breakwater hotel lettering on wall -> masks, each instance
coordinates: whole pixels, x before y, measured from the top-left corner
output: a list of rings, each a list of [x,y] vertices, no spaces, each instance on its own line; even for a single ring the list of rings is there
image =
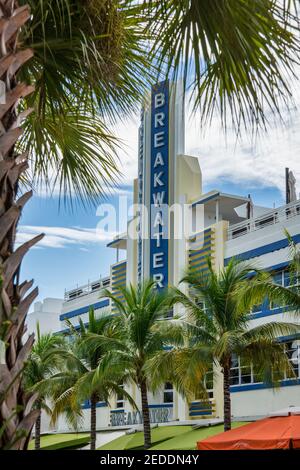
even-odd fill
[[[151,109],[152,116],[151,121],[151,195],[152,198],[150,215],[151,219],[150,268],[150,275],[157,283],[157,288],[162,288],[168,285],[168,240],[169,236],[168,227],[169,182],[168,163],[169,165],[169,84],[167,81],[153,88],[152,92]]]
[[[273,274],[274,281],[282,285],[289,285],[292,281],[288,274],[290,254],[284,228],[288,230],[296,244],[300,244],[300,201],[295,198],[296,191],[291,192],[292,196],[286,205],[276,208],[256,206],[245,190],[245,195],[227,194],[216,189],[203,194],[202,187],[201,158],[184,154],[184,102],[180,84],[164,82],[154,86],[147,96],[142,110],[139,131],[138,162],[138,176],[133,185],[135,211],[126,232],[115,237],[107,246],[116,251],[116,262],[111,265],[109,276],[66,292],[60,316],[60,332],[70,334],[64,323],[67,318],[78,329],[79,317],[87,324],[89,307],[93,306],[97,315],[116,311],[109,299],[99,299],[102,287],[108,288],[123,302],[120,286],[135,285],[140,281],[150,277],[156,280],[159,288],[169,285],[177,286],[187,267],[206,273],[208,256],[216,272],[222,269],[233,256],[248,260]],[[295,372],[295,377],[285,376],[275,392],[268,383],[258,382],[251,365],[242,363],[237,356],[232,360],[231,381],[232,411],[234,418],[263,416],[270,412],[292,405],[300,406],[300,343],[297,337],[278,337],[284,346]],[[209,420],[223,417],[222,375],[216,365],[214,373],[206,382],[210,401],[203,402],[197,395],[189,403],[175,391],[171,383],[166,384],[154,394],[149,393],[149,404],[152,422]],[[102,426],[131,426],[138,423],[139,415],[124,396],[115,396],[108,403],[99,402],[97,406],[98,419]],[[284,321],[288,319],[286,308],[265,302],[249,313],[249,324],[253,326],[270,321]],[[167,209],[175,205],[187,208],[193,232],[186,227],[176,211],[172,212]],[[125,384],[125,388],[134,398],[141,411],[140,395],[134,384]],[[172,322],[172,314],[185,316],[186,312],[177,304],[169,315]],[[89,417],[89,402],[83,409],[87,430]],[[183,223],[183,237],[174,236],[175,230]],[[67,429],[67,422],[62,419],[59,425],[60,430]],[[180,288],[189,294],[189,286],[181,284]],[[121,260],[120,253],[126,253]]]

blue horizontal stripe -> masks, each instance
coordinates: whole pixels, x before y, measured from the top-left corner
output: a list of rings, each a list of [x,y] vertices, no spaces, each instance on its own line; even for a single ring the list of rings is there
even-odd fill
[[[113,280],[112,284],[112,288],[116,288],[115,287],[120,285],[122,286],[126,284],[126,278],[125,275],[122,279],[121,277],[114,280]]]
[[[191,268],[195,268],[208,267],[208,265],[207,261],[202,262],[198,263],[197,261],[197,263],[192,261],[190,261],[190,266]]]
[[[280,264],[270,266],[266,268],[263,269],[266,271],[274,271],[281,270],[288,267],[290,263],[290,261],[284,261],[286,262],[278,263]]]
[[[88,400],[87,399],[81,407],[83,409],[89,409],[91,408],[90,401]],[[105,407],[107,407],[108,406],[106,402],[99,402],[96,404],[96,408]]]
[[[282,336],[278,338],[277,339],[278,342],[286,342],[295,340],[300,338],[300,333],[291,335],[283,336]]]
[[[194,248],[190,248],[189,251],[190,253],[197,250],[198,252],[202,251],[208,247],[208,249],[210,248],[212,244],[212,240],[210,239],[201,244],[202,241],[200,240],[196,240],[189,243],[193,243],[195,246]]]
[[[119,264],[117,265],[112,267],[112,272],[113,274],[119,271],[124,270],[126,266],[126,262],[121,263],[123,264]]]
[[[173,408],[173,404],[171,403],[164,403],[162,404],[154,404],[148,405],[149,410],[150,409],[157,408]]]
[[[248,317],[250,320],[264,317],[268,316],[282,313],[291,311],[291,309],[287,306],[285,307],[279,307],[272,309],[270,309],[266,308],[259,312],[250,314]]]
[[[90,308],[99,309],[105,307],[109,305],[109,299],[104,299],[106,300],[103,300],[94,304],[83,307],[69,312],[63,314],[59,316],[60,321],[74,317],[89,312]]]
[[[236,259],[247,260],[253,258],[285,248],[289,246],[289,242],[286,238],[251,250],[241,253],[235,256]],[[292,236],[294,243],[300,243],[300,234],[299,234]],[[229,262],[231,258],[231,257],[224,259],[225,267]]]
[[[213,405],[211,404],[206,405],[206,406],[202,404],[202,405],[199,406],[195,405],[191,405],[189,408],[190,411],[196,411],[211,410],[213,407]]]
[[[202,252],[198,252],[191,256],[189,256],[189,263],[199,263],[201,261],[205,261],[208,259],[206,258],[211,258],[212,254],[213,253],[209,252],[204,254]]]
[[[212,415],[212,411],[204,411],[202,412],[191,412],[190,411],[189,416],[199,416]]]
[[[204,246],[204,243],[210,243],[210,242],[215,239],[213,238],[211,233],[203,236],[202,234],[197,236],[196,237],[191,239],[190,242],[192,244],[201,244],[201,242]],[[189,249],[189,251],[192,251],[192,249]]]
[[[275,387],[270,384],[264,383],[252,383],[254,384],[236,385],[230,387],[230,392],[233,393],[240,392],[264,389],[273,388]],[[287,379],[280,382],[280,386],[283,387],[291,386],[300,385],[300,379]]]

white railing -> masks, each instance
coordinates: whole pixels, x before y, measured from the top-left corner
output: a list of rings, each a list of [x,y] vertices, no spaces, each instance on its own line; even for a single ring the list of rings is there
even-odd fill
[[[268,226],[277,224],[286,220],[294,217],[300,214],[300,199],[289,204],[269,211],[256,218],[252,218],[234,225],[230,226],[228,230],[228,240],[237,238],[247,234],[255,231],[260,230]]]
[[[104,288],[108,288],[110,285],[110,280],[109,276],[104,278],[90,282],[90,280],[87,284],[79,286],[70,290],[66,290],[64,296],[65,301],[70,301],[97,291]]]

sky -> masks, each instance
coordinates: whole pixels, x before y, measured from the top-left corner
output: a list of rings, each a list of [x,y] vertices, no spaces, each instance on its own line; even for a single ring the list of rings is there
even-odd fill
[[[119,188],[103,202],[113,204],[120,219],[118,227],[108,227],[108,231],[99,228],[102,207],[86,210],[78,207],[72,213],[59,204],[55,191],[51,198],[43,191],[36,193],[30,202],[25,207],[19,227],[17,242],[21,243],[42,232],[46,234],[45,238],[26,255],[22,268],[21,277],[25,279],[34,279],[39,288],[39,300],[49,297],[63,298],[65,290],[71,289],[109,274],[109,265],[116,261],[115,249],[105,247],[118,231],[125,231],[127,215],[124,206],[127,197],[129,206],[132,201],[132,179],[137,176],[137,158],[139,115],[115,124],[114,132],[123,141],[123,149],[119,152],[120,166],[123,174]],[[191,114],[187,104],[185,128],[185,153],[198,157],[202,172],[204,193],[214,188],[229,193],[246,196],[250,193],[255,204],[270,207],[284,205],[285,175],[285,167],[289,167],[294,173],[298,182],[297,195],[300,189],[300,95],[296,88],[294,109],[284,113],[284,124],[277,122],[272,124],[268,131],[255,139],[244,133],[238,141],[235,132],[229,127],[225,136],[220,126],[220,119],[216,116],[204,134],[200,129],[199,116]],[[119,208],[120,197],[122,202]]]

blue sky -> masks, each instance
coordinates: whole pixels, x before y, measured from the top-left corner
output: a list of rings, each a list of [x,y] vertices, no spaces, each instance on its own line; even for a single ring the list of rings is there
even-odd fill
[[[210,129],[206,130],[205,134],[201,131],[197,114],[191,117],[187,108],[186,127],[186,154],[198,156],[202,171],[204,192],[214,189],[245,196],[250,192],[255,204],[271,207],[284,204],[284,170],[286,165],[293,170],[299,183],[296,190],[300,191],[300,114],[296,108],[291,112],[286,114],[285,125],[275,124],[270,128],[267,134],[263,135],[254,142],[247,134],[243,134],[238,143],[233,130],[229,129],[225,139],[216,116],[212,122]],[[62,298],[65,290],[109,274],[109,265],[115,261],[115,250],[105,247],[115,232],[107,233],[95,231],[100,218],[95,209],[84,210],[78,206],[72,213],[63,207],[59,208],[57,194],[50,198],[41,191],[33,197],[24,210],[20,225],[18,239],[21,243],[44,230],[47,235],[43,241],[26,256],[22,269],[22,278],[34,279],[40,290],[40,300],[46,297],[55,297]],[[138,115],[119,123],[114,127],[115,134],[123,140],[123,149],[120,153],[120,166],[123,172],[122,184],[113,197],[109,196],[105,203],[112,203],[118,212],[119,196],[128,197],[128,204],[132,202],[132,180],[137,174]],[[126,225],[126,215],[122,209],[120,220],[122,232]],[[300,94],[295,100],[300,104]]]
[[[47,297],[56,297],[61,298],[64,294],[64,290],[72,288],[79,284],[83,284],[109,274],[109,265],[114,262],[116,258],[115,250],[105,247],[112,237],[108,234],[103,236],[95,233],[95,229],[100,220],[94,209],[86,210],[78,208],[73,213],[62,207],[59,210],[59,201],[57,197],[36,196],[26,205],[20,224],[20,233],[19,238],[26,240],[41,232],[47,233],[45,239],[28,253],[22,265],[22,278],[28,279],[33,278],[38,285],[40,294],[39,299]],[[106,200],[118,209],[118,194]],[[121,229],[125,227],[125,221],[123,217]],[[128,189],[128,197],[131,202],[132,197]]]

